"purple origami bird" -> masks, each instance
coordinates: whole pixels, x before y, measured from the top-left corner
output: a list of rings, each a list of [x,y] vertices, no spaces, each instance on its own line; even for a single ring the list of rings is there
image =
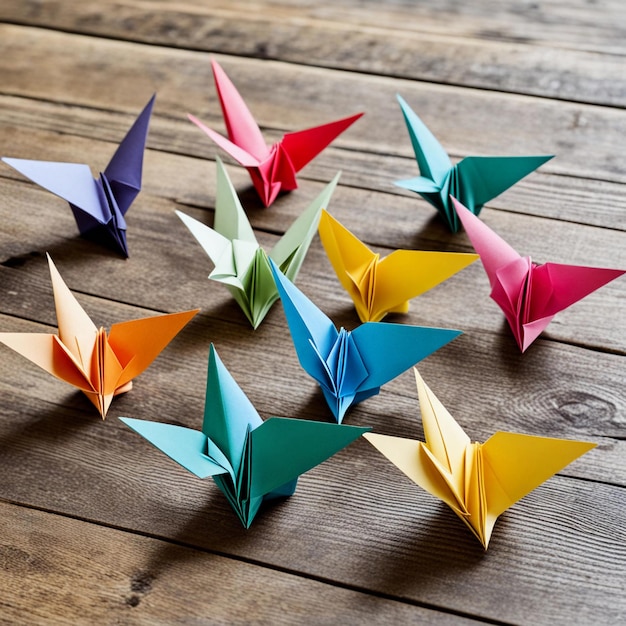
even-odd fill
[[[143,157],[151,114],[155,98],[154,94],[124,138],[104,171],[95,180],[88,165],[82,164],[19,159],[3,157],[3,161],[42,187],[69,202],[81,235],[113,248],[128,258],[125,215],[141,188]]]

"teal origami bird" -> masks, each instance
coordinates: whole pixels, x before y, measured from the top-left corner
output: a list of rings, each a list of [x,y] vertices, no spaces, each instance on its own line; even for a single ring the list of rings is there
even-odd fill
[[[175,461],[200,478],[211,476],[224,494],[244,526],[249,528],[263,501],[293,495],[299,476],[324,461],[371,429],[296,419],[273,417],[263,421],[249,400],[230,374],[211,345],[209,359],[204,419],[201,431],[180,426],[124,417],[119,418],[126,424]]]
[[[324,188],[320,194],[291,225],[268,254],[259,244],[233,186],[219,157],[216,159],[217,171],[217,192],[214,229],[181,212],[175,211],[216,266],[209,275],[210,279],[225,284],[254,328],[259,326],[278,297],[278,293],[270,270],[268,257],[273,259],[291,280],[295,281],[311,242],[317,230],[322,208],[327,207],[339,178],[339,174]]]
[[[407,127],[421,176],[405,180],[395,181],[396,185],[417,193],[433,205],[452,232],[459,232],[461,225],[450,198],[452,196],[458,200],[474,214],[478,215],[484,204],[500,194],[547,161],[555,155],[523,156],[470,156],[453,165],[449,157],[435,137],[402,97],[397,95]]]

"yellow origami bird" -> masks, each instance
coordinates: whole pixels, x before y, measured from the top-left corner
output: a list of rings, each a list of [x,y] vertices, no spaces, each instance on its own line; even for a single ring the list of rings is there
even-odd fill
[[[362,322],[382,320],[387,313],[406,313],[409,308],[409,300],[429,290],[479,258],[477,254],[448,252],[408,250],[396,250],[383,259],[323,209],[318,229],[322,243],[339,280],[354,302],[359,317]]]
[[[473,443],[425,383],[416,369],[415,372],[426,442],[370,433],[362,435],[413,481],[448,505],[467,525],[486,550],[498,516],[571,462],[594,447],[595,443],[541,437],[507,432],[497,432],[484,443]]]
[[[0,333],[0,341],[54,376],[79,388],[96,407],[104,420],[113,396],[131,390],[132,379],[145,370],[174,337],[200,309],[178,313],[161,315],[114,324],[108,335],[104,328],[97,328],[80,305],[67,286],[48,255],[49,266],[55,302],[59,334],[37,333]]]

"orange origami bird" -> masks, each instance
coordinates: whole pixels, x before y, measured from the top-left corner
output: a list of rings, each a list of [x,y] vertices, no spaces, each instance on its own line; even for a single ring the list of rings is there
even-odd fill
[[[0,333],[0,341],[53,375],[80,389],[97,408],[104,420],[113,396],[131,390],[132,379],[144,371],[174,337],[199,310],[162,315],[114,324],[108,336],[104,328],[96,327],[68,288],[48,254],[49,266],[53,288],[58,324],[58,335],[45,333]]]
[[[379,434],[365,433],[364,437],[413,481],[449,506],[466,524],[486,550],[498,516],[571,462],[594,447],[594,443],[542,437],[498,431],[484,443],[472,442],[466,434],[424,382],[415,368],[423,426],[426,442]]]

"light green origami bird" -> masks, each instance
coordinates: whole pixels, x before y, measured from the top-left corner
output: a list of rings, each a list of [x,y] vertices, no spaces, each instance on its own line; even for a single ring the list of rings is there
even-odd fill
[[[291,281],[295,281],[308,249],[317,229],[322,209],[327,207],[340,176],[339,172],[322,192],[293,223],[268,254],[259,245],[234,188],[221,161],[217,157],[217,192],[214,227],[210,227],[179,211],[175,211],[212,260],[215,266],[208,278],[225,284],[255,329],[259,326],[273,304],[279,297],[269,264],[268,257],[274,261]]]

